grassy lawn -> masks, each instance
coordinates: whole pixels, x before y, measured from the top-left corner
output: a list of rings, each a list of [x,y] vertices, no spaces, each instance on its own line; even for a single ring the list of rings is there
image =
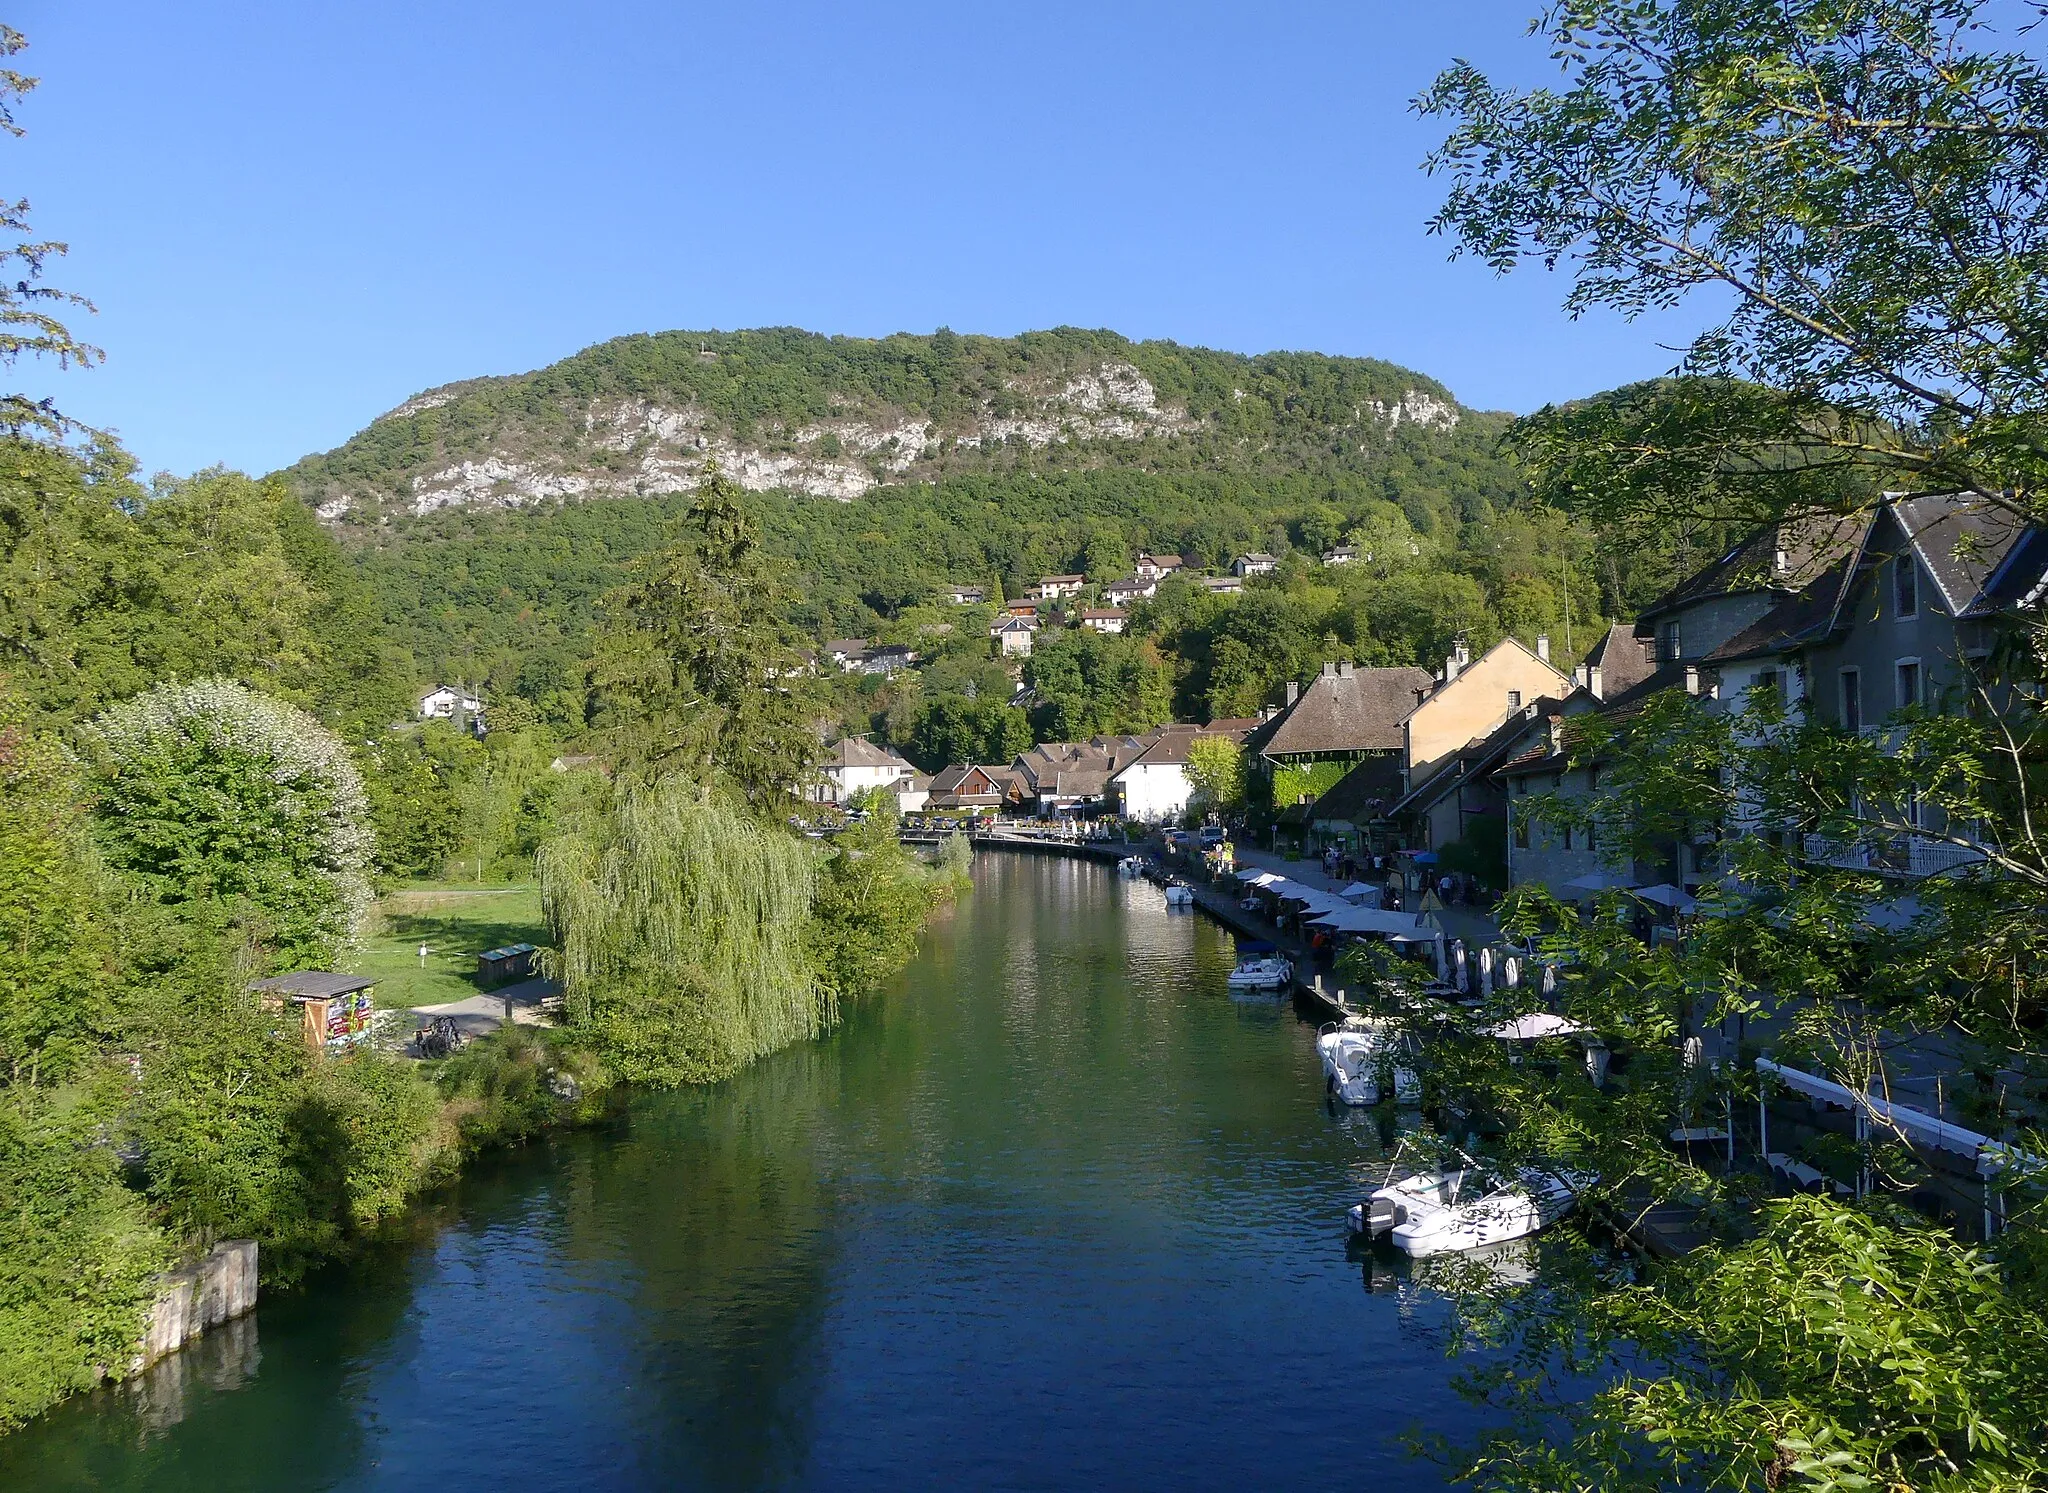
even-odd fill
[[[367,939],[353,962],[353,972],[377,977],[376,1000],[379,1007],[404,1008],[455,1001],[478,993],[475,955],[510,943],[545,943],[538,886],[527,884],[507,886],[466,886],[418,883],[396,890],[380,901]],[[430,948],[423,965],[417,950],[423,942]]]

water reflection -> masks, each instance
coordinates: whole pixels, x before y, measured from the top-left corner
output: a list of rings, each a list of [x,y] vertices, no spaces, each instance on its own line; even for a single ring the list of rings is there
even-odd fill
[[[1078,862],[985,856],[975,893],[936,933],[900,988],[856,1005],[834,1038],[777,1056],[721,1088],[644,1099],[625,1133],[569,1137],[481,1165],[420,1221],[414,1240],[261,1309],[234,1372],[192,1360],[170,1381],[91,1397],[0,1443],[0,1488],[697,1488],[975,1486],[1243,1487],[1388,1476],[1425,1490],[1434,1479],[1395,1444],[1406,1427],[1455,1425],[1425,1280],[1401,1261],[1346,1250],[1343,1211],[1385,1162],[1373,1124],[1325,1110],[1311,1026],[1284,1006],[1245,1007],[1225,993],[1232,941],[1210,922],[1168,913],[1156,889]]]

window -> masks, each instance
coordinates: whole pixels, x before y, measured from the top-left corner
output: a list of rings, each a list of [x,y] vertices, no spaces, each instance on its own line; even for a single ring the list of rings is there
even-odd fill
[[[1896,691],[1898,708],[1903,710],[1921,705],[1922,675],[1920,662],[1915,659],[1903,659],[1896,663]]]
[[[1584,829],[1583,838],[1583,848],[1589,851],[1596,850],[1595,821],[1589,820]]]
[[[1894,566],[1894,611],[1896,617],[1903,619],[1918,615],[1918,567],[1915,559],[1909,551],[1897,557]]]
[[[1759,671],[1751,688],[1751,693],[1767,692],[1778,693],[1781,689],[1779,672],[1773,668]]]
[[[1508,690],[1507,695],[1507,701],[1508,709],[1511,713],[1520,709],[1522,705],[1522,692],[1518,690]]]
[[[1675,619],[1665,623],[1660,634],[1659,649],[1660,659],[1664,661],[1674,661],[1682,658],[1682,649],[1680,623]]]
[[[1862,728],[1862,705],[1860,689],[1860,672],[1853,668],[1845,668],[1840,673],[1841,726],[1847,731],[1860,732]]]
[[[1567,823],[1562,832],[1563,837],[1562,848],[1567,851],[1573,850],[1573,834],[1572,829]]]

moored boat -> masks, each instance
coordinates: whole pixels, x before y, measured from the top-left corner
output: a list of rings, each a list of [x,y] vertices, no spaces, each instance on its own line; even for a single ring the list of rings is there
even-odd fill
[[[1318,1035],[1317,1046],[1328,1089],[1345,1104],[1364,1106],[1377,1104],[1385,1097],[1383,1079],[1390,1075],[1395,1099],[1408,1101],[1419,1097],[1421,1084],[1414,1071],[1399,1061],[1400,1036],[1392,1024],[1355,1016],[1341,1026],[1329,1026]]]
[[[1240,947],[1240,962],[1228,978],[1228,985],[1233,991],[1248,990],[1283,990],[1293,981],[1293,965],[1269,947]]]
[[[1403,1217],[1390,1228],[1393,1245],[1413,1257],[1474,1249],[1526,1237],[1557,1221],[1575,1208],[1579,1192],[1590,1179],[1581,1174],[1528,1167],[1510,1181],[1474,1168],[1428,1175],[1440,1179],[1434,1187],[1423,1184],[1389,1200]]]

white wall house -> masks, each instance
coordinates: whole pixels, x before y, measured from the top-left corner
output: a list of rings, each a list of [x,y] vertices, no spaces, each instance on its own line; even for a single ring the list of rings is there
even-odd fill
[[[857,794],[879,788],[900,794],[919,776],[912,764],[892,749],[880,747],[859,737],[847,737],[834,745],[819,766],[819,780],[812,785],[809,796],[813,802],[845,805]]]
[[[1109,790],[1123,818],[1150,823],[1163,823],[1179,819],[1188,810],[1194,788],[1187,771],[1188,749],[1194,741],[1208,735],[1237,736],[1233,732],[1207,732],[1193,726],[1172,727],[1163,728],[1148,748],[1112,776]]]
[[[473,716],[482,713],[482,702],[472,694],[446,685],[437,685],[419,699],[418,714],[421,719],[452,719],[459,711]]]

